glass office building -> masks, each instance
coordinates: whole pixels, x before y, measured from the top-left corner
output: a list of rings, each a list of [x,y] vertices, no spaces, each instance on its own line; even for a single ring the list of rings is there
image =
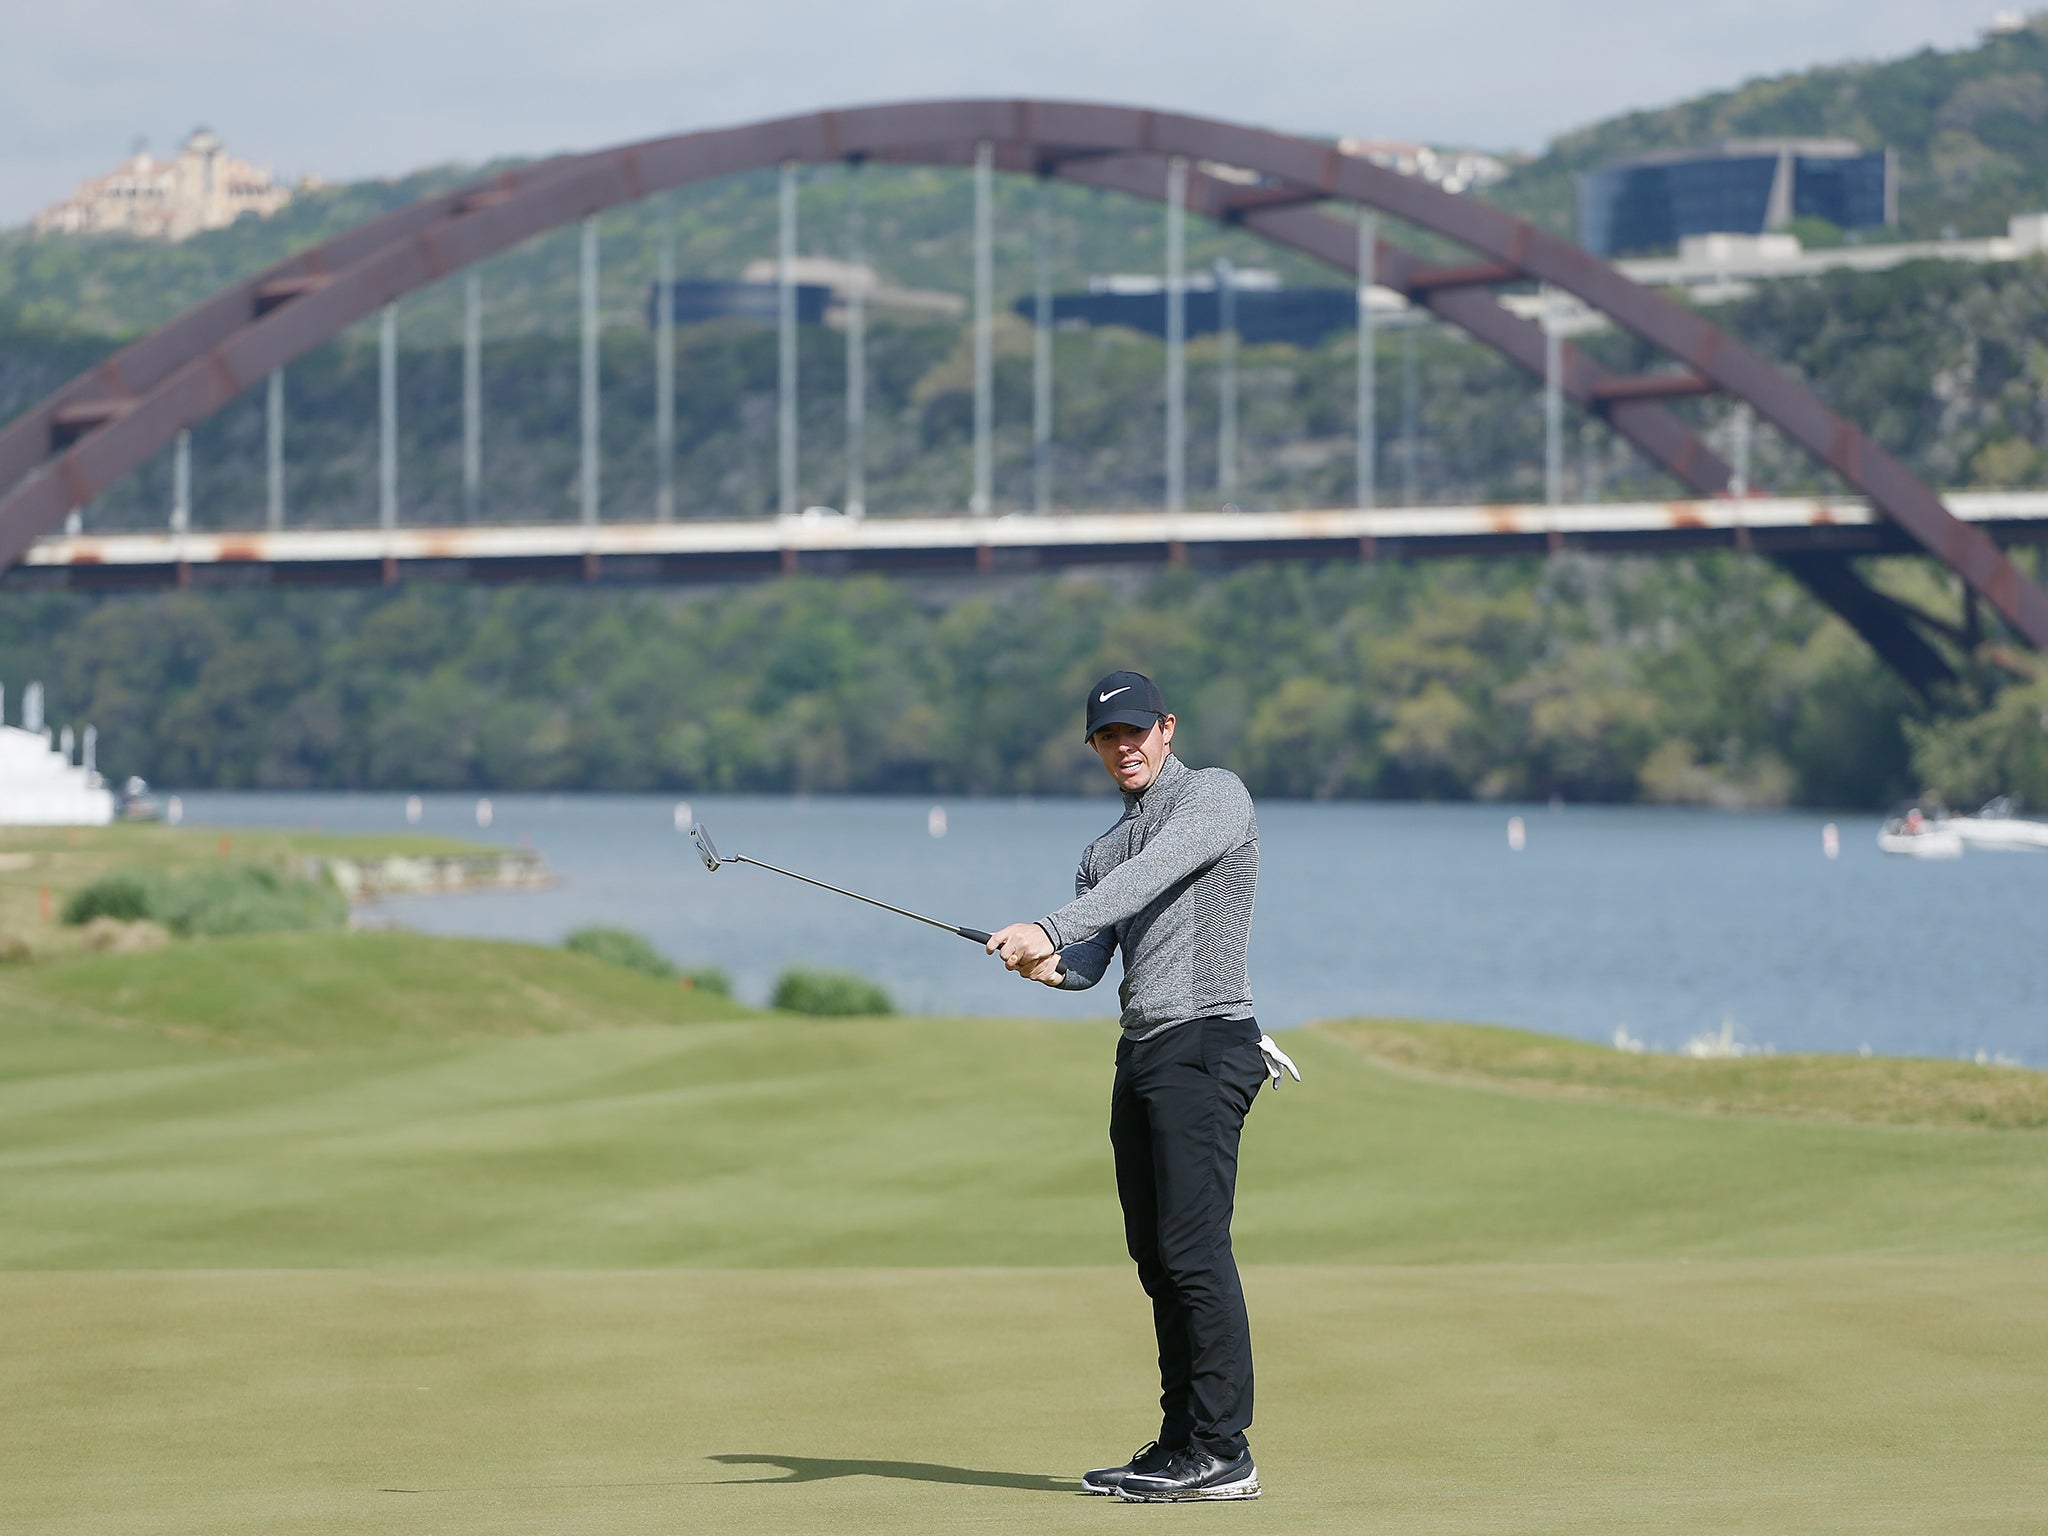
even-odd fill
[[[1686,236],[1720,233],[1757,234],[1784,227],[1799,217],[1817,217],[1844,229],[1882,227],[1896,220],[1896,176],[1890,151],[1866,152],[1850,142],[1831,140],[1738,141],[1708,149],[1663,152],[1616,162],[1578,177],[1579,237],[1586,249],[1608,256],[1674,248]]]
[[[1331,334],[1352,330],[1357,324],[1358,299],[1355,288],[1310,288],[1244,287],[1232,294],[1234,328],[1240,339],[1248,345],[1276,342],[1312,348]],[[1167,295],[1162,284],[1142,291],[1119,290],[1053,294],[1050,314],[1054,326],[1122,326],[1163,339],[1167,330]],[[1190,286],[1184,290],[1184,335],[1191,340],[1223,329],[1223,302],[1214,286]],[[1035,323],[1034,300],[1028,297],[1015,302],[1014,311],[1028,323]]]

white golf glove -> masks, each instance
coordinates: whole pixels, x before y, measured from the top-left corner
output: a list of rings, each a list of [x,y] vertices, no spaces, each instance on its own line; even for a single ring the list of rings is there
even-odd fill
[[[1274,1088],[1277,1092],[1283,1080],[1283,1070],[1298,1082],[1302,1081],[1300,1072],[1289,1056],[1283,1052],[1270,1036],[1262,1034],[1258,1043]]]

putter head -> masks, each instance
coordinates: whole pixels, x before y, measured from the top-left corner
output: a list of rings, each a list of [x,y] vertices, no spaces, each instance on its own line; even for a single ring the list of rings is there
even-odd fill
[[[707,869],[715,873],[720,866],[721,861],[710,835],[702,822],[698,821],[691,825],[689,835],[693,846]]]

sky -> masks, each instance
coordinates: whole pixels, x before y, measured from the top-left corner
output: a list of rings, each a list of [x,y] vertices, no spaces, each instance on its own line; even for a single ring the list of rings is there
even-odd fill
[[[1086,98],[1183,110],[1285,130],[1527,150],[1588,121],[1807,66],[1969,45],[2001,6],[1993,0],[1201,0],[667,0],[360,0],[303,7],[256,0],[65,0],[13,8],[0,54],[0,227],[12,227],[123,157],[139,138],[165,151],[201,122],[221,133],[232,152],[293,176],[312,170],[334,180],[400,174],[422,166],[586,148],[831,106],[921,97],[988,95]]]

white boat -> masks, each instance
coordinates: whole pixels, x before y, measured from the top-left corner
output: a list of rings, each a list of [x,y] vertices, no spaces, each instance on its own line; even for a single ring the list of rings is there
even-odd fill
[[[117,794],[117,819],[125,821],[154,821],[163,819],[163,808],[153,794],[147,781],[138,776],[130,776]]]
[[[2048,851],[2048,822],[2021,817],[2017,798],[2006,794],[1989,801],[1975,815],[1958,818],[1951,824],[1968,847],[1996,851]]]
[[[1932,860],[1956,859],[1963,856],[1965,845],[1952,820],[1945,815],[1931,818],[1916,807],[1885,821],[1877,837],[1878,850],[1886,854]]]
[[[79,742],[67,726],[55,743],[43,720],[41,687],[32,684],[24,696],[21,726],[4,724],[4,694],[0,694],[0,826],[105,826],[115,818],[115,797],[95,767],[96,732],[88,726]]]

